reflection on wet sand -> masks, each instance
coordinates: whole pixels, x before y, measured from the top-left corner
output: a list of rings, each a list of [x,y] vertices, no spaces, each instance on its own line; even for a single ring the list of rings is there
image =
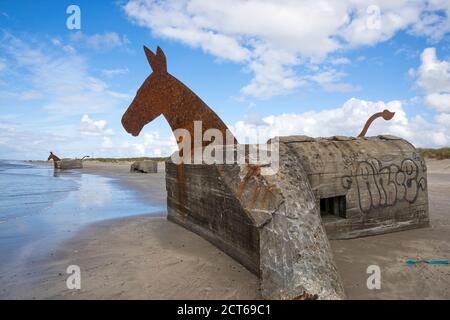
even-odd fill
[[[30,165],[17,162],[13,163],[1,161],[0,166],[0,187],[2,191],[0,198],[0,251],[0,287],[3,287],[2,282],[12,274],[17,274],[20,270],[28,267],[36,258],[47,254],[71,236],[82,227],[93,222],[115,218],[155,212],[163,209],[159,203],[153,203],[142,197],[133,189],[125,186],[113,177],[107,177],[73,170],[61,171],[47,165]]]

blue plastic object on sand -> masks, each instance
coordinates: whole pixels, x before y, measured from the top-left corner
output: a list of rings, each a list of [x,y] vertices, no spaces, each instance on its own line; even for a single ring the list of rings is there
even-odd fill
[[[449,263],[449,261],[447,260],[417,260],[409,259],[405,261],[405,264],[410,265],[414,265],[418,263],[425,263],[435,265],[448,265]]]

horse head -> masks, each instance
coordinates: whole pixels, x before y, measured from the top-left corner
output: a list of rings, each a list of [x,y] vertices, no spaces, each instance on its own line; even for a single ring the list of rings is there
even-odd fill
[[[136,137],[145,125],[159,116],[167,110],[173,85],[173,82],[177,80],[167,72],[167,66],[165,54],[159,46],[155,54],[144,45],[144,50],[148,61],[153,71],[146,79],[138,90],[134,99],[122,118],[122,124],[126,131]]]
[[[50,151],[50,154],[47,160],[48,161],[52,160],[55,161],[59,161],[60,159],[60,158],[53,154],[54,153]]]
[[[156,54],[144,46],[144,50],[148,61],[153,71],[142,84],[131,104],[122,117],[122,124],[126,131],[134,136],[138,136],[144,126],[162,114],[168,122],[178,142],[184,141],[184,135],[190,135],[191,139],[192,151],[194,147],[195,127],[195,122],[201,121],[201,126],[202,134],[210,129],[214,129],[218,130],[222,133],[222,137],[233,137],[224,143],[237,144],[237,140],[232,136],[227,127],[219,117],[197,95],[179,80],[167,72],[167,66],[166,57],[160,47],[157,48]],[[176,132],[179,129],[183,129],[183,137],[178,136]],[[210,141],[202,141],[203,146],[208,145]]]

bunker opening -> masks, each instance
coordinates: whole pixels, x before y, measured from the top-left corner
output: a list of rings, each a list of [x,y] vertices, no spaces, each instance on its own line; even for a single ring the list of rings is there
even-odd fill
[[[346,218],[346,199],[345,195],[341,196],[338,196],[326,198],[321,198],[320,201],[320,212],[322,217],[330,217],[332,216],[342,218]]]

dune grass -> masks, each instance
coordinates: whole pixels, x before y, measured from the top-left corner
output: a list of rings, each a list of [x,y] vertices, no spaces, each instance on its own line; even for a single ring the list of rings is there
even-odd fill
[[[422,157],[440,160],[446,159],[450,159],[450,147],[446,147],[444,148],[418,148],[418,150],[422,156]],[[89,161],[110,162],[114,163],[123,162],[130,162],[146,160],[161,161],[165,161],[170,157],[134,157],[130,158],[87,158],[83,161]]]
[[[85,161],[89,161],[108,162],[116,163],[119,162],[132,162],[146,160],[161,161],[165,161],[170,157],[134,157],[132,158],[85,158],[84,162]]]
[[[422,157],[427,158],[438,159],[436,160],[450,159],[450,147],[445,147],[447,148],[436,148],[438,149],[430,148],[418,148],[419,151],[422,156]]]
[[[420,153],[422,157],[440,160],[446,159],[450,159],[450,147],[446,147],[442,148],[417,148]],[[146,160],[161,161],[165,161],[170,157],[133,157],[129,158],[87,158],[83,161],[90,161],[109,162],[113,163],[124,162],[130,162]]]

